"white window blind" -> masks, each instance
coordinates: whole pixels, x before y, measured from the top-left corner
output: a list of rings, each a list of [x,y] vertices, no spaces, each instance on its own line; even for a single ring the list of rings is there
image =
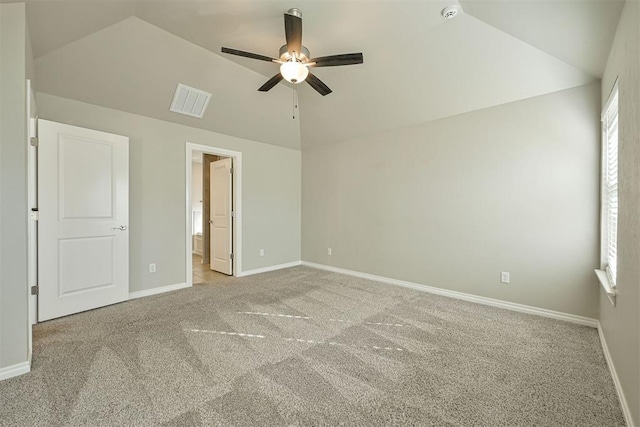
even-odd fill
[[[618,213],[618,92],[616,84],[603,113],[602,119],[603,123],[603,187],[602,207],[603,221],[603,260],[606,266],[606,271],[611,285],[615,287],[617,275],[617,235]]]

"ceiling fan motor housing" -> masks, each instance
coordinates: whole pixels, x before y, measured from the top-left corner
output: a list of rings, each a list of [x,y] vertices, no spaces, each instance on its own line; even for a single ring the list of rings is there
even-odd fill
[[[283,45],[279,50],[279,59],[285,62],[289,61],[292,57],[288,51],[287,45]],[[303,62],[307,62],[310,57],[310,53],[308,49],[304,46],[301,47],[302,52],[297,53],[298,61]]]

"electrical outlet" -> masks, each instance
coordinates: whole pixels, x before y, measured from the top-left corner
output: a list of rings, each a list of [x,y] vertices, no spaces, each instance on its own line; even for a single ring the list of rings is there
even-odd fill
[[[150,265],[149,263],[149,272],[151,273],[155,273],[156,271],[156,265],[155,263],[151,263]]]
[[[501,283],[509,284],[510,282],[510,273],[508,272],[501,272]]]
[[[260,249],[259,254],[261,257],[265,255],[265,253],[264,249]]]
[[[328,255],[332,255],[332,249],[330,248],[328,248],[328,252],[327,250]]]

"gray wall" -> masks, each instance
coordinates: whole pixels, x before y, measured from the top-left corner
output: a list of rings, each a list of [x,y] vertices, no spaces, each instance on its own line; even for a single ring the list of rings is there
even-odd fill
[[[36,76],[35,75],[35,63],[32,50],[31,39],[29,30],[27,21],[26,32],[26,53],[25,64],[26,78],[31,80],[32,87],[35,91],[36,86],[35,85]]]
[[[598,286],[592,270],[598,265],[599,119],[601,86],[596,83],[543,96],[324,147],[303,150],[303,260],[477,295],[595,318],[598,310]],[[500,271],[511,272],[511,285],[500,284]],[[332,247],[333,255],[327,256],[327,247]]]
[[[615,308],[611,304],[603,291],[600,295],[600,318],[602,330],[635,424],[640,426],[640,309],[640,108],[640,5],[638,1],[626,1],[602,82],[602,102],[606,101],[617,77],[619,78],[619,199],[617,299]]]
[[[27,186],[26,163],[26,25],[24,4],[0,4],[0,11],[0,368],[26,362],[28,358],[27,275]]]
[[[301,151],[247,140],[75,101],[38,92],[37,101],[40,118],[59,122],[129,136],[130,143],[130,290],[135,291],[184,282],[186,273],[185,256],[186,252],[185,233],[185,141],[239,151],[243,153],[243,271],[300,260],[301,208]],[[157,263],[157,272],[152,274],[148,272],[148,263]],[[265,249],[265,257],[258,256],[260,248]]]

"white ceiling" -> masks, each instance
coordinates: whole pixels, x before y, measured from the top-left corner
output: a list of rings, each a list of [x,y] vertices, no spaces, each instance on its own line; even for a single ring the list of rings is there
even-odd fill
[[[288,147],[307,147],[411,125],[586,84],[601,77],[623,4],[622,0],[468,0],[460,2],[466,13],[451,21],[443,21],[439,11],[456,1],[256,1],[151,1],[51,0],[27,2],[28,21],[36,63],[38,90],[104,106]],[[314,73],[335,91],[324,98],[304,84],[299,86],[301,120],[292,120],[292,91],[282,83],[266,94],[257,92],[257,88],[278,70],[275,64],[220,54],[221,45],[272,56],[284,42],[283,12],[293,6],[303,9],[303,44],[316,56],[363,51],[364,65],[314,69]],[[167,110],[178,81],[213,93],[213,101],[203,120],[179,117]]]
[[[526,1],[464,0],[463,4],[466,12],[484,22],[560,59],[565,62],[598,78],[602,77],[603,72],[624,2],[613,0],[546,0]]]
[[[270,91],[268,97],[256,97],[256,90],[265,80],[263,76],[225,59],[135,17],[129,17],[122,21],[67,45],[35,60],[37,90],[64,97],[194,127],[213,130],[220,133],[292,148],[300,148],[299,119],[292,120],[291,90],[281,84]],[[170,112],[169,108],[178,82],[213,94],[203,119]]]

